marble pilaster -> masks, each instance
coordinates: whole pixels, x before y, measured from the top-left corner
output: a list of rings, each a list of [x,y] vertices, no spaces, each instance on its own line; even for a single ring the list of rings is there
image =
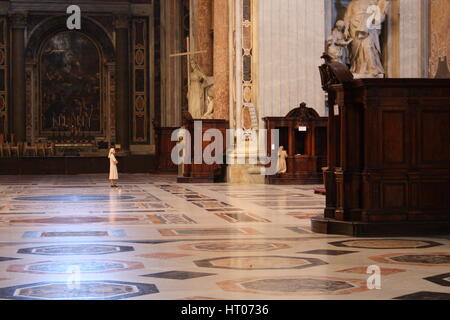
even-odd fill
[[[26,111],[25,64],[25,35],[27,15],[24,13],[15,13],[11,15],[12,37],[12,55],[14,58],[12,61],[12,117],[13,130],[12,131],[15,135],[16,141],[26,141]]]
[[[203,0],[193,0],[192,8],[193,10],[191,18],[192,22],[192,36],[195,40],[190,42],[194,45],[190,47],[193,50],[206,50],[206,53],[195,55],[195,58],[203,72],[208,76],[213,76],[213,38],[212,34],[213,26],[213,2],[227,2],[224,0],[219,1]]]
[[[116,42],[116,139],[116,143],[121,145],[121,151],[128,151],[130,144],[130,115],[131,113],[129,99],[129,51],[128,35],[129,29],[129,17],[126,15],[118,15],[115,22]]]
[[[445,69],[445,58],[446,56],[447,70],[450,70],[450,1],[446,0],[434,0],[429,3],[430,7],[430,30],[429,67],[429,73],[430,77],[435,77],[438,72],[438,67],[440,63],[441,65],[438,76],[441,77],[448,77],[450,76]]]
[[[228,0],[215,0],[214,3],[214,88],[215,96],[214,119],[220,119],[229,120],[229,94],[230,90],[229,83],[229,76],[230,72],[229,67],[229,5]]]

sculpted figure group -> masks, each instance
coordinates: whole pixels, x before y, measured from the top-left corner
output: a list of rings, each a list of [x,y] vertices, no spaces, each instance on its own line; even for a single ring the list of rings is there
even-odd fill
[[[390,4],[389,0],[352,0],[348,7],[343,20],[338,20],[335,27],[327,40],[327,53],[335,60],[350,66],[350,71],[354,74],[355,78],[383,78],[385,73],[381,58],[382,54],[381,52],[380,37],[382,29],[382,25],[385,20]]]
[[[190,68],[189,83],[188,98],[189,112],[194,119],[212,119],[214,112],[214,86],[213,77],[209,77],[204,74],[201,70],[199,66],[192,57],[190,60]]]

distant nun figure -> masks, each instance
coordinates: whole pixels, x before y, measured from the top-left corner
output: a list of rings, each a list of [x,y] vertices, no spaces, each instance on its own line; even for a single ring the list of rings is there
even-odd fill
[[[114,148],[111,148],[109,152],[108,158],[110,159],[110,170],[109,179],[111,183],[111,187],[113,188],[117,187],[116,182],[118,179],[118,175],[117,164],[119,163],[115,157],[115,154],[116,152]]]

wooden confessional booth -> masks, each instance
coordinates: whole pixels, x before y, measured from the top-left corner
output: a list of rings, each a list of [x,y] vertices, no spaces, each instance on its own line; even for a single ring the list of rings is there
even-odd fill
[[[292,110],[284,117],[268,117],[264,118],[265,124],[268,131],[268,148],[269,152],[277,152],[277,150],[272,150],[273,146],[270,132],[275,129],[279,130],[279,145],[284,147],[288,154],[286,161],[288,171],[284,174],[270,175],[266,176],[266,183],[283,185],[292,184],[320,184],[323,182],[322,173],[322,167],[326,166],[327,148],[327,118],[321,116],[312,108],[307,107],[305,103],[301,103],[300,106]]]
[[[205,183],[224,182],[226,169],[226,163],[218,164],[219,163],[210,164],[206,163],[202,156],[210,144],[214,142],[216,138],[212,138],[212,141],[205,141],[204,136],[209,129],[214,129],[220,131],[222,138],[227,136],[226,130],[229,129],[229,122],[225,120],[215,119],[193,119],[189,112],[183,112],[183,128],[187,130],[190,134],[191,142],[190,144],[191,148],[190,159],[189,163],[182,164],[180,168],[177,180],[178,183]],[[225,161],[226,148],[226,144],[223,142],[223,150],[215,150],[220,154],[213,154],[218,157]],[[199,132],[195,132],[196,125],[201,126]],[[198,164],[196,160],[197,156],[203,158]],[[201,146],[200,150],[196,150],[199,143]],[[197,141],[198,139],[202,139],[202,141]]]
[[[325,55],[325,64],[320,67],[323,87],[328,94],[329,111],[329,127],[328,166],[324,170],[326,193],[326,207],[324,215],[312,219],[312,231],[321,233],[344,234],[354,236],[389,236],[450,234],[450,136],[449,132],[450,116],[450,79],[355,79],[346,67]],[[338,105],[338,113],[334,112],[334,105]]]

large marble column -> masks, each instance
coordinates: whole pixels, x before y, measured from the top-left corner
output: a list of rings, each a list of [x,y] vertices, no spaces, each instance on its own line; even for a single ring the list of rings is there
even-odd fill
[[[12,121],[13,129],[12,131],[15,135],[17,141],[26,141],[26,103],[25,96],[26,98],[25,69],[25,49],[24,40],[26,24],[26,14],[22,13],[15,13],[11,15],[12,37],[12,67],[11,71],[12,77]]]
[[[230,90],[229,83],[229,76],[230,72],[229,67],[229,6],[228,0],[214,0],[214,58],[214,91],[215,95],[214,102],[214,118],[217,119],[229,120],[229,94]]]
[[[116,143],[121,145],[121,151],[128,151],[130,143],[130,112],[131,114],[129,99],[130,92],[129,87],[129,50],[128,41],[129,17],[125,15],[116,16],[115,24],[116,40],[116,118]]]
[[[191,17],[192,25],[192,37],[194,38],[192,50],[206,50],[207,52],[195,56],[201,70],[208,76],[213,76],[213,39],[212,35],[213,23],[213,3],[218,2],[226,2],[227,0],[212,1],[210,0],[192,0],[192,13]]]

